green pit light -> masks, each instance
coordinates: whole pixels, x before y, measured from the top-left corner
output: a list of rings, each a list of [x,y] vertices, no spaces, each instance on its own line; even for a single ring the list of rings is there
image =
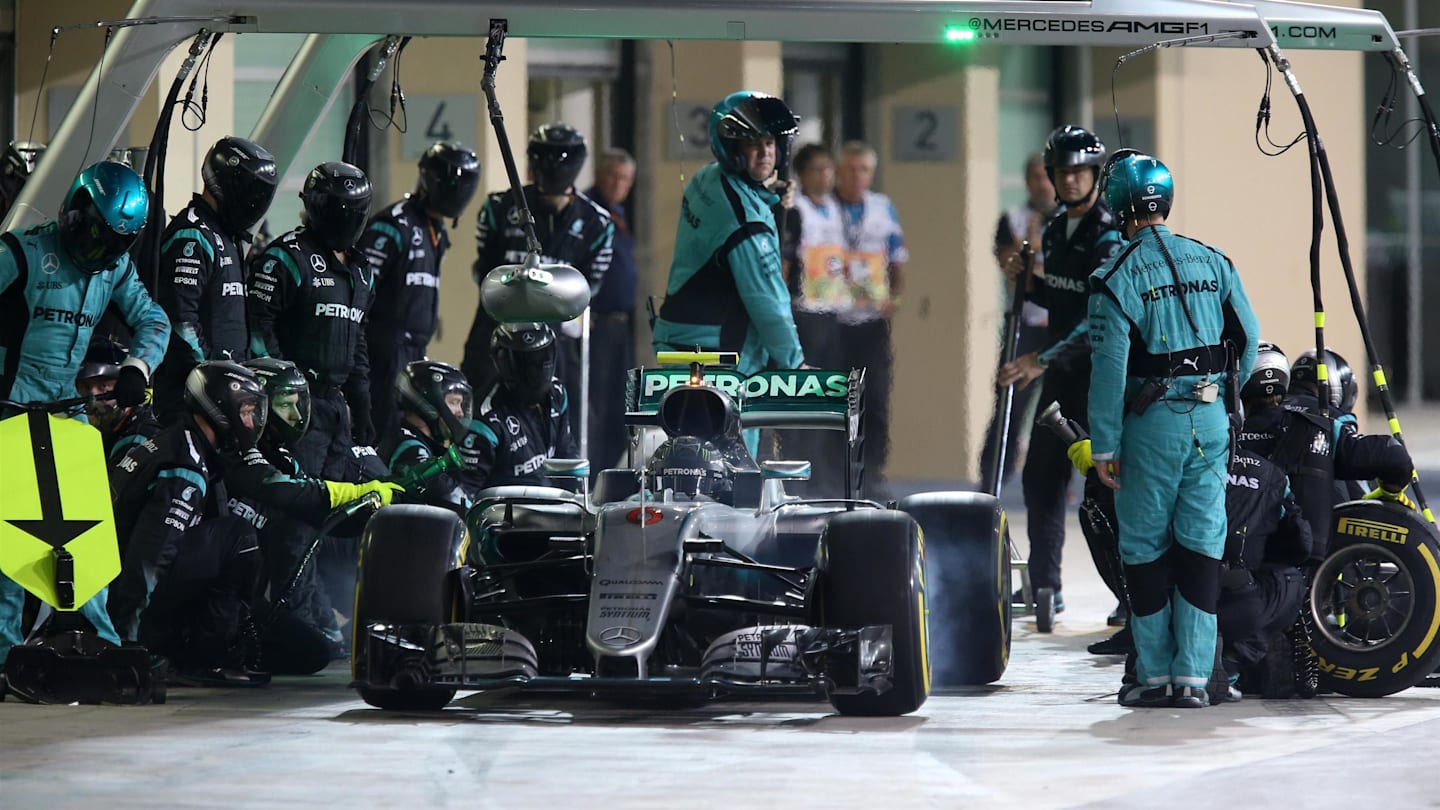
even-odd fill
[[[976,33],[973,29],[961,27],[950,27],[945,30],[945,41],[952,43],[962,43],[973,42],[976,38]]]

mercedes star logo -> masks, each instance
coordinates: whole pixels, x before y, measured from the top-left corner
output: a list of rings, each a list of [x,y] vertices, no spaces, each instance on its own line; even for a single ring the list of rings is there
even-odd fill
[[[601,631],[599,639],[604,645],[616,647],[622,647],[639,642],[641,638],[641,634],[637,629],[623,626],[609,627]]]
[[[327,266],[324,258],[318,254],[311,254],[311,264],[313,269],[317,272],[324,272]]]
[[[57,255],[52,252],[48,252],[43,255],[41,262],[42,270],[47,274],[53,274],[59,270],[60,264]]]

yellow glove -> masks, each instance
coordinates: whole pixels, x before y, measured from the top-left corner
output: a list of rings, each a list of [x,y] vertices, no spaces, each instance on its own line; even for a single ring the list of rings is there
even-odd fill
[[[1412,510],[1416,509],[1416,505],[1409,497],[1405,495],[1404,489],[1398,491],[1392,492],[1381,487],[1378,487],[1363,496],[1363,499],[1370,499],[1392,501],[1400,504]]]
[[[1067,455],[1075,469],[1083,475],[1088,473],[1095,465],[1092,456],[1092,445],[1091,440],[1087,438],[1070,444],[1067,450]]]
[[[376,492],[380,497],[382,505],[389,505],[392,501],[395,493],[404,491],[403,487],[397,484],[377,480],[373,480],[362,484],[353,484],[344,482],[330,481],[324,481],[330,495],[330,507],[333,509],[362,497],[369,492]]]

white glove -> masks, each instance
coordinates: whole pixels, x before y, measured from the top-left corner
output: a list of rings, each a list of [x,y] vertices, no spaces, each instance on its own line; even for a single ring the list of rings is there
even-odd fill
[[[571,338],[578,339],[582,337],[582,327],[581,318],[577,318],[572,320],[564,322],[560,325],[561,331],[563,334]]]

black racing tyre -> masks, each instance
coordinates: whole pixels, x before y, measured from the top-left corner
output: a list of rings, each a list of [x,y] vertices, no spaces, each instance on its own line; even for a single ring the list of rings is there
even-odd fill
[[[1308,600],[1314,627],[1311,639],[1322,684],[1335,692],[1356,697],[1382,697],[1414,686],[1435,670],[1440,658],[1440,536],[1420,515],[1399,505],[1378,501],[1351,501],[1335,507],[1330,555],[1315,569]]]
[[[1051,588],[1036,588],[1035,593],[1035,610],[1036,630],[1041,633],[1052,633],[1054,628],[1055,612],[1055,591]]]
[[[924,550],[918,524],[905,513],[892,510],[861,510],[839,514],[831,519],[821,536],[817,556],[817,577],[815,597],[818,601],[818,618],[823,627],[856,628],[871,625],[890,625],[892,629],[892,666],[891,688],[882,693],[830,694],[829,701],[840,714],[867,716],[900,716],[917,710],[929,696],[931,678],[927,652],[926,603]]]
[[[930,654],[936,686],[968,686],[989,684],[1001,678],[1007,667],[1012,638],[1011,605],[1011,562],[1007,515],[995,497],[979,492],[939,492],[913,495],[899,501],[896,508],[912,516],[921,527],[926,560],[931,646]]]
[[[396,710],[426,710],[442,708],[455,695],[454,687],[426,684],[421,674],[410,668],[402,672],[367,672],[368,628],[377,623],[396,625],[437,625],[450,621],[453,599],[449,573],[458,567],[465,534],[463,525],[455,512],[437,507],[418,505],[393,505],[378,511],[366,526],[360,551],[352,641],[352,667],[358,692],[365,702],[378,708]]]
[[[456,689],[452,687],[428,687],[409,689],[397,689],[366,686],[357,686],[357,691],[365,703],[376,708],[393,711],[434,711],[443,709],[454,697]]]

